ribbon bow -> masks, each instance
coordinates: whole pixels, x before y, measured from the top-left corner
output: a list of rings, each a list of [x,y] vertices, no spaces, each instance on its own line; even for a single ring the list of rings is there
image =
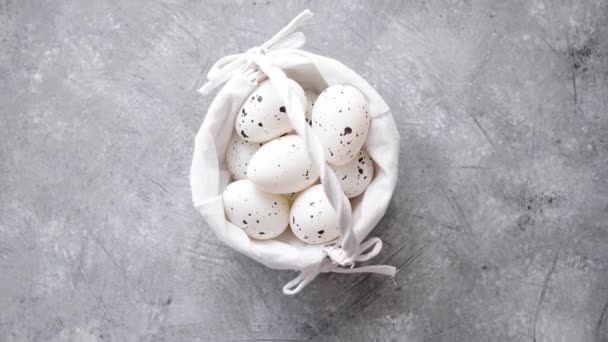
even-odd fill
[[[305,113],[299,101],[289,89],[287,77],[283,71],[272,63],[266,54],[272,51],[283,49],[297,49],[305,43],[305,37],[302,32],[293,32],[303,25],[312,21],[313,14],[309,10],[305,10],[297,16],[285,27],[261,46],[252,48],[245,53],[230,55],[222,58],[213,65],[207,76],[208,82],[200,88],[199,92],[205,94],[239,74],[256,79],[262,75],[267,75],[286,107],[286,112],[293,127],[299,136],[304,140],[308,154],[314,166],[319,172],[324,189],[329,201],[336,211],[339,219],[339,227],[342,238],[338,245],[332,246],[326,246],[322,249],[328,257],[319,263],[301,271],[300,275],[286,284],[283,288],[283,292],[288,295],[296,294],[309,283],[319,274],[328,272],[343,273],[377,273],[394,276],[396,272],[396,267],[385,265],[371,265],[354,268],[355,262],[367,261],[377,255],[382,247],[382,242],[379,238],[373,237],[362,243],[357,242],[351,221],[352,215],[350,203],[344,194],[335,175],[327,165],[324,156],[324,149],[316,136],[311,133],[311,129],[305,121]],[[255,70],[251,65],[256,65]]]
[[[294,295],[298,293],[321,273],[374,273],[386,275],[392,277],[396,274],[396,267],[388,265],[371,265],[354,267],[354,263],[358,261],[366,261],[376,256],[382,250],[382,242],[378,237],[373,237],[359,245],[359,247],[353,256],[349,256],[343,249],[337,246],[328,246],[324,247],[324,251],[329,256],[329,260],[326,259],[318,268],[304,270],[295,278],[283,286],[283,293],[287,295]],[[372,248],[371,252],[365,253],[369,248]],[[342,267],[350,265],[350,268]]]
[[[207,94],[216,87],[226,82],[238,73],[245,73],[249,67],[253,64],[256,56],[265,55],[271,51],[282,49],[297,49],[304,45],[306,41],[304,34],[301,32],[293,32],[301,26],[313,22],[313,15],[311,11],[307,9],[294,18],[291,22],[276,34],[269,40],[258,47],[254,47],[250,49],[245,53],[235,54],[226,56],[220,59],[212,66],[207,75],[208,80],[199,90],[200,93]]]

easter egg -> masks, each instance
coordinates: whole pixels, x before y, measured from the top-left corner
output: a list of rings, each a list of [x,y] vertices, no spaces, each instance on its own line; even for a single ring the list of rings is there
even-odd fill
[[[319,176],[313,166],[312,161],[309,159],[303,139],[297,135],[288,135],[269,142],[264,145],[254,154],[249,163],[247,171],[249,179],[264,191],[279,194],[285,194],[302,191],[314,183]]]
[[[307,101],[307,105],[305,115],[305,121],[310,125],[308,126],[312,126],[312,111],[314,107],[316,101],[318,97],[318,93],[315,92],[311,90],[305,90],[306,99]]]
[[[268,79],[259,85],[245,100],[238,112],[235,122],[235,130],[243,139],[253,142],[266,142],[282,135],[292,130],[292,127],[287,115],[285,106],[273,85]],[[288,86],[294,92],[303,111],[305,111],[307,104],[306,97],[304,91],[299,84],[288,78]]]
[[[330,164],[330,167],[338,178],[342,189],[347,197],[352,198],[361,195],[372,181],[374,172],[374,165],[371,158],[365,149],[361,149],[355,158],[343,165],[334,165]]]
[[[255,184],[248,180],[238,180],[228,185],[223,192],[222,197],[226,216],[229,221],[242,229],[251,238],[264,240],[273,238],[279,235],[284,231],[288,224],[289,216],[289,201],[280,195],[267,193],[258,188]]]
[[[311,187],[300,194],[293,203],[291,208],[289,224],[294,235],[302,241],[311,244],[320,244],[330,242],[339,237],[338,221],[338,217],[336,212],[329,202],[323,190],[323,186],[320,184]]]
[[[226,165],[232,176],[235,180],[247,179],[247,167],[251,158],[264,143],[252,142],[246,141],[237,134],[234,133],[227,147],[225,156],[226,160]]]
[[[364,94],[354,87],[347,85],[335,85],[327,88],[319,95],[312,111],[312,128],[319,139],[325,150],[325,159],[330,163],[336,165],[343,165],[353,159],[365,143],[367,136],[371,119],[368,110],[368,102]]]

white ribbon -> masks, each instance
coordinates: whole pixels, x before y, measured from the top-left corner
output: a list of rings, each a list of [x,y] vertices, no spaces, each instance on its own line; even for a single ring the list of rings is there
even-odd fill
[[[302,32],[293,32],[303,25],[312,22],[313,14],[307,9],[294,18],[290,23],[265,43],[258,47],[251,48],[245,53],[227,56],[217,61],[208,72],[208,82],[198,90],[205,95],[216,87],[226,82],[234,76],[240,74],[257,80],[259,76],[266,75],[274,87],[285,106],[288,117],[297,134],[304,140],[308,154],[314,167],[318,170],[323,187],[330,203],[336,211],[339,219],[338,223],[341,239],[338,246],[327,246],[323,248],[329,258],[320,264],[304,270],[294,279],[286,284],[282,289],[285,294],[292,295],[297,293],[315,278],[318,274],[327,272],[344,273],[377,273],[394,276],[396,272],[396,267],[385,265],[373,265],[354,268],[355,262],[366,261],[377,255],[383,246],[380,238],[372,238],[358,245],[352,226],[352,213],[349,199],[345,196],[335,175],[325,162],[324,150],[319,140],[311,131],[310,127],[305,121],[305,114],[300,102],[290,90],[287,78],[283,70],[273,64],[267,54],[271,51],[286,49],[297,49],[305,43],[305,37]],[[371,252],[363,253],[372,247]]]
[[[312,22],[313,16],[312,12],[306,9],[297,16],[286,26],[276,34],[269,40],[260,46],[251,48],[245,53],[229,55],[220,59],[212,66],[207,75],[208,82],[199,89],[199,93],[207,94],[216,87],[226,82],[238,73],[244,73],[248,68],[252,66],[253,56],[261,56],[271,51],[283,49],[297,49],[304,45],[306,41],[304,34],[301,32],[293,32],[301,26]]]
[[[283,293],[287,295],[294,295],[301,291],[305,286],[313,280],[321,273],[327,273],[331,272],[338,273],[374,273],[386,275],[392,277],[396,274],[396,267],[388,265],[371,265],[358,267],[354,267],[354,261],[350,268],[343,268],[349,264],[343,264],[340,262],[348,262],[348,258],[344,250],[336,246],[326,246],[323,250],[327,253],[331,260],[327,260],[318,267],[312,269],[304,270],[295,278],[283,286]],[[372,237],[365,242],[361,243],[354,256],[355,261],[366,261],[376,256],[382,250],[382,241],[376,237]],[[367,249],[373,247],[370,252],[364,253]]]

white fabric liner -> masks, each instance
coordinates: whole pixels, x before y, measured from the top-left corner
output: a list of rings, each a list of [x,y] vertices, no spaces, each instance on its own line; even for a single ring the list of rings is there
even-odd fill
[[[302,33],[293,31],[313,17],[307,9],[270,40],[260,47],[251,49],[246,53],[224,57],[213,66],[208,75],[209,82],[200,90],[205,94],[222,83],[227,82],[213,100],[196,137],[190,177],[193,203],[219,240],[239,252],[273,269],[301,271],[300,275],[284,286],[283,293],[290,295],[297,293],[321,272],[355,273],[370,272],[394,276],[396,268],[385,265],[354,267],[355,262],[368,260],[378,254],[382,245],[379,238],[364,240],[384,215],[397,182],[399,149],[399,134],[388,106],[376,91],[359,75],[336,60],[299,50],[305,40]],[[336,245],[328,246],[304,244],[287,231],[277,239],[264,241],[250,239],[244,231],[226,219],[221,194],[231,180],[225,161],[225,150],[234,131],[234,123],[239,108],[258,83],[266,78],[270,79],[286,106],[289,119],[297,133],[304,139],[310,157],[321,176],[321,181],[330,202],[338,212],[341,237]],[[353,200],[352,213],[350,202],[343,193],[336,177],[324,161],[323,149],[304,119],[304,113],[290,93],[286,84],[286,76],[295,80],[306,89],[321,91],[330,85],[344,84],[353,86],[363,92],[369,101],[369,109],[372,119],[365,147],[375,163],[375,177],[364,194]]]

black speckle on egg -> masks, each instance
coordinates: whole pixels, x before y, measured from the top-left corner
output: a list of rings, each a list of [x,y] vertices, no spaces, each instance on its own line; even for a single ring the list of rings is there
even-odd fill
[[[311,201],[310,206],[312,206],[316,203],[314,202],[312,202]]]
[[[324,234],[324,230],[319,230],[317,233],[320,235]]]
[[[262,96],[258,96],[257,99],[258,102],[261,102],[262,100]]]
[[[248,137],[243,130],[241,130],[241,134],[244,138],[248,138]]]
[[[285,107],[283,106],[281,106],[279,110],[281,111],[279,112],[285,113],[286,111]]]
[[[247,114],[244,108],[243,107],[242,112],[243,116],[247,116]]]
[[[263,127],[263,125],[260,121],[258,124],[259,127]]]
[[[362,160],[365,158],[361,157],[358,159],[358,163],[359,161],[360,163],[364,161]]]
[[[343,175],[345,176],[341,179],[344,180],[347,178],[347,175]]]
[[[352,133],[352,129],[349,127],[345,127],[344,129],[344,133],[342,134],[347,135]]]
[[[257,221],[255,222],[259,224],[259,220],[255,220]]]
[[[248,224],[246,220],[241,221],[245,224]]]
[[[261,235],[265,235],[265,232],[260,232],[257,234]]]
[[[358,170],[359,174],[363,174],[363,169],[359,167],[358,166]]]

